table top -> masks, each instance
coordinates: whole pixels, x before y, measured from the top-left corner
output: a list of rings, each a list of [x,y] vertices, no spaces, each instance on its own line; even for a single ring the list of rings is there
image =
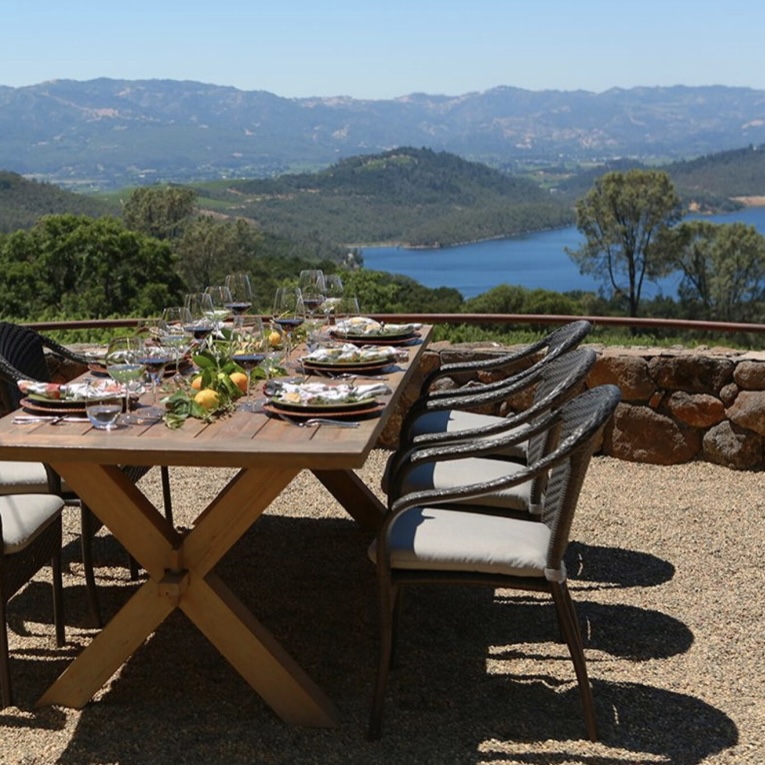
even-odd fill
[[[372,449],[428,342],[432,327],[421,328],[419,341],[408,346],[409,362],[398,362],[385,376],[392,393],[379,399],[387,405],[378,416],[360,420],[357,429],[330,426],[298,427],[260,413],[237,412],[210,423],[190,418],[178,429],[170,429],[162,422],[121,427],[112,431],[100,431],[85,423],[75,422],[12,424],[12,414],[0,419],[0,459],[49,462],[89,462],[99,464],[234,467],[261,467],[292,462],[305,468],[323,470],[361,467]]]

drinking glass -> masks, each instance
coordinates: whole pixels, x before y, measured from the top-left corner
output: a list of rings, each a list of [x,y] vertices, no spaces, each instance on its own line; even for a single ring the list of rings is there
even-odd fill
[[[305,320],[305,308],[300,289],[295,287],[280,287],[276,289],[273,311],[273,320],[284,332],[286,338],[287,354],[292,350],[292,334],[296,328],[303,324]]]
[[[213,313],[213,304],[211,295],[205,292],[200,293],[190,293],[185,296],[184,305],[188,310],[190,315],[190,323],[187,328],[199,345],[203,346],[206,339],[211,333],[215,327],[212,317]]]
[[[226,307],[236,317],[247,313],[252,305],[253,298],[251,284],[248,275],[243,272],[231,273],[225,277],[225,286],[230,292],[231,300]]]
[[[162,314],[159,339],[161,344],[171,348],[175,351],[175,360],[176,370],[179,371],[182,359],[189,350],[193,341],[193,335],[189,328],[192,324],[191,315],[189,309],[183,306],[172,306],[164,309]]]
[[[257,410],[256,404],[251,401],[251,381],[252,371],[260,365],[266,358],[266,350],[268,343],[268,339],[265,335],[262,320],[256,316],[242,316],[232,332],[231,341],[231,359],[245,370],[247,377],[247,387],[245,401],[238,407],[243,410],[252,412]]]
[[[123,406],[122,395],[114,389],[110,391],[104,386],[103,381],[89,380],[86,387],[85,409],[88,419],[95,428],[101,430],[112,430],[116,428]]]
[[[139,419],[143,420],[154,419],[161,419],[165,412],[164,408],[159,406],[158,389],[166,368],[176,357],[174,350],[157,339],[146,338],[143,343],[138,360],[144,367],[151,381],[152,403],[148,408],[141,410]]]
[[[316,311],[322,306],[325,296],[325,278],[322,270],[314,269],[309,269],[300,271],[299,280],[299,286],[308,318],[313,318]]]
[[[145,367],[140,360],[143,348],[143,343],[141,339],[135,336],[113,338],[108,344],[105,359],[106,370],[112,379],[123,385],[125,390],[124,399],[124,413],[122,419],[123,424],[136,424],[140,419],[130,413],[130,385],[141,379],[145,372]]]
[[[212,304],[212,309],[209,317],[213,320],[216,329],[220,329],[227,318],[231,315],[231,311],[230,307],[233,301],[229,288],[224,285],[212,285],[207,287],[205,291],[210,297]]]
[[[324,277],[325,286],[324,299],[321,308],[327,319],[328,323],[333,323],[339,305],[344,295],[344,286],[341,277],[336,274],[329,274]]]

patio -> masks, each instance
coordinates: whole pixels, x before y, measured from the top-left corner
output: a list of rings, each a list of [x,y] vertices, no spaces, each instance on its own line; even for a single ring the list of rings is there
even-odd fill
[[[582,624],[599,719],[601,743],[585,742],[578,695],[565,646],[558,642],[552,605],[531,596],[464,588],[414,590],[405,601],[398,668],[391,676],[383,740],[370,744],[365,737],[376,655],[377,615],[373,568],[366,558],[368,538],[309,473],[303,473],[220,564],[221,574],[246,604],[257,602],[258,615],[340,708],[341,726],[329,730],[290,728],[279,720],[184,616],[175,613],[90,705],[79,711],[60,708],[34,709],[35,700],[91,635],[79,556],[77,513],[68,511],[65,531],[67,648],[55,652],[48,586],[35,582],[11,602],[12,669],[18,706],[0,710],[1,765],[158,765],[226,765],[262,763],[394,763],[492,765],[667,763],[682,765],[759,765],[765,757],[765,684],[761,558],[765,502],[765,477],[760,472],[737,472],[703,462],[665,468],[595,457],[583,491],[568,558],[571,588]],[[226,471],[171,470],[177,525],[215,495]],[[124,551],[107,535],[96,547],[105,616],[115,612],[130,588]],[[374,452],[362,474],[371,486],[377,486],[386,453]],[[175,680],[158,692],[153,677],[158,662]],[[153,498],[161,492],[156,469],[140,485]]]

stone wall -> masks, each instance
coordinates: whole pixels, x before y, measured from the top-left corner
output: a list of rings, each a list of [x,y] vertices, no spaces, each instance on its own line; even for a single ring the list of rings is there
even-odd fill
[[[622,401],[606,431],[601,449],[602,454],[630,461],[667,465],[703,460],[742,470],[761,469],[765,463],[765,352],[742,352],[724,348],[686,349],[617,348],[591,345],[598,352],[598,360],[587,381],[589,387],[610,382],[618,385],[622,392]],[[383,432],[382,445],[395,448],[402,415],[418,394],[424,374],[442,363],[487,357],[503,351],[498,346],[433,344],[424,355],[422,369],[405,392],[398,410]],[[471,381],[464,377],[457,380],[445,379],[439,382],[439,387],[459,387]],[[505,404],[494,413],[505,414],[509,407]],[[512,408],[520,408],[529,402],[513,402]]]

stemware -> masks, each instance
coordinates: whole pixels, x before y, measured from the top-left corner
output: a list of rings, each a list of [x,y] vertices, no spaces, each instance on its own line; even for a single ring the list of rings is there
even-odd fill
[[[245,370],[247,377],[247,384],[245,400],[239,408],[245,411],[257,411],[257,406],[251,400],[251,383],[252,371],[260,365],[266,358],[266,351],[268,344],[268,339],[264,333],[263,323],[260,317],[242,315],[231,334],[231,359]]]
[[[105,366],[110,377],[124,386],[125,392],[124,413],[121,420],[125,424],[136,424],[140,420],[130,413],[130,385],[141,379],[145,372],[145,366],[141,363],[140,359],[143,348],[143,341],[135,336],[123,336],[111,340],[107,347],[105,359]]]
[[[205,292],[199,293],[190,293],[185,296],[184,307],[189,311],[190,321],[186,328],[200,345],[203,345],[205,340],[211,333],[215,329],[215,325],[212,319],[213,309],[213,304],[211,295]]]
[[[212,302],[212,308],[209,317],[214,323],[216,329],[220,329],[225,321],[231,314],[232,297],[229,288],[224,285],[211,285],[206,288],[205,292],[209,295]]]
[[[181,361],[190,348],[193,341],[193,334],[190,328],[192,322],[190,310],[184,306],[171,306],[164,309],[162,313],[159,340],[162,345],[169,347],[175,351],[175,362],[176,370],[180,371]]]
[[[323,304],[325,297],[325,278],[322,270],[316,269],[308,269],[300,271],[299,280],[299,286],[308,318],[313,319],[315,313]]]
[[[325,288],[324,299],[321,308],[327,319],[328,323],[333,323],[338,307],[344,295],[344,286],[341,277],[337,274],[329,274],[324,277]]]
[[[276,289],[273,311],[273,322],[281,328],[285,335],[288,354],[292,347],[292,332],[305,322],[305,307],[300,289],[295,287],[280,287]]]
[[[235,317],[242,315],[248,312],[252,305],[253,298],[251,284],[248,275],[243,272],[231,273],[225,277],[225,287],[229,290],[231,299],[226,306],[231,313]]]
[[[159,386],[167,366],[176,359],[176,354],[173,348],[164,344],[159,337],[156,338],[145,338],[137,360],[143,365],[149,377],[151,384],[152,402],[149,407],[141,410],[139,420],[161,419],[165,412],[163,408],[159,406],[158,395]]]

